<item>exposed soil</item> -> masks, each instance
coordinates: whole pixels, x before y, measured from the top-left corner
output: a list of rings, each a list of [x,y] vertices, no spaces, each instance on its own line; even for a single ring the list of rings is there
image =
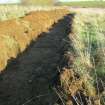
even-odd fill
[[[64,46],[66,45],[66,41],[63,40],[68,36],[70,29],[70,16],[65,16],[65,18],[61,20],[53,26],[54,27],[50,29],[48,33],[43,33],[42,32],[41,37],[39,37],[37,41],[33,42],[32,43],[25,51],[14,60],[9,63],[6,69],[0,76],[0,105],[54,105],[57,101],[59,98],[56,93],[52,88],[53,87],[52,84],[53,79],[55,78],[58,72],[57,69],[57,67],[61,61],[64,53]]]

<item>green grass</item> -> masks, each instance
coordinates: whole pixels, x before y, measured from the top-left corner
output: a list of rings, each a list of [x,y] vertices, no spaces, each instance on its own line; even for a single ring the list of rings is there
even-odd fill
[[[91,7],[98,8],[96,7],[101,8],[105,8],[105,1],[81,1],[79,2],[68,2],[60,3],[60,5],[63,5],[75,7],[83,7],[88,8],[86,7]]]
[[[77,37],[76,38],[75,40],[74,38],[75,43],[75,47],[76,49],[79,53],[78,54],[80,55],[81,59],[83,55],[83,59],[88,59],[83,61],[89,66],[89,64],[91,68],[91,65],[95,64],[94,66],[99,69],[100,66],[101,69],[99,70],[100,74],[102,69],[102,75],[103,73],[102,66],[104,70],[105,64],[104,65],[105,59],[105,30],[104,32],[105,26],[105,17],[104,19],[105,14],[99,14],[101,15],[95,14],[85,14],[85,15],[80,13],[78,16],[77,14],[74,20],[74,31]],[[76,42],[78,39],[78,43]],[[94,58],[94,63],[93,61]]]
[[[42,6],[28,5],[19,5],[13,4],[11,5],[0,5],[0,21],[9,20],[7,19],[12,19],[25,16],[25,14],[29,13],[31,11],[35,11],[38,10],[36,11],[43,10],[47,11],[46,10],[48,11],[49,10],[57,9],[57,7],[49,6]]]
[[[73,34],[75,35],[71,35],[71,37],[75,53],[76,53],[76,58],[74,62],[74,66],[73,66],[75,71],[79,73],[81,77],[86,77],[88,78],[86,82],[85,87],[88,94],[91,90],[92,93],[92,89],[96,88],[97,94],[101,101],[104,91],[105,93],[105,85],[104,87],[105,81],[105,29],[105,14],[89,14],[91,13],[85,14],[81,13],[77,13],[74,19],[73,26]],[[104,104],[103,100],[101,104],[104,105],[103,102]],[[101,91],[101,88],[103,88],[103,91]],[[91,93],[89,94],[91,97]]]

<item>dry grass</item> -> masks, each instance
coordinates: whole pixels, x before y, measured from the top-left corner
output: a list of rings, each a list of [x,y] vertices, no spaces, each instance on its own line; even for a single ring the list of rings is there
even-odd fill
[[[20,17],[23,17],[28,13],[32,11],[44,11],[42,10],[47,11],[58,9],[65,8],[63,7],[58,7],[54,6],[56,7],[52,6],[40,6],[36,5],[38,6],[32,5],[0,5],[0,21],[9,20],[7,19],[12,19]]]
[[[74,18],[72,27],[73,29],[71,34],[70,35],[70,39],[72,42],[73,51],[69,51],[69,53],[75,52],[71,55],[75,56],[72,66],[70,65],[69,69],[63,70],[63,73],[61,73],[61,84],[63,84],[62,86],[65,91],[67,96],[72,97],[72,99],[68,98],[66,99],[68,100],[67,105],[69,105],[69,100],[71,104],[71,101],[76,103],[79,105],[86,104],[86,102],[92,105],[104,105],[105,103],[105,101],[103,97],[105,97],[105,93],[103,96],[103,94],[105,91],[105,78],[104,80],[105,72],[105,31],[104,32],[105,26],[105,17],[104,19],[105,14],[95,13],[91,14],[91,13],[82,14],[84,13],[77,13]],[[72,57],[68,58],[71,59],[71,58]],[[85,98],[88,97],[90,98]],[[79,91],[79,95],[78,93]]]
[[[28,4],[29,6],[29,4],[36,5],[43,5],[41,6],[48,5],[53,5],[54,4],[54,0],[37,0],[39,1],[35,0],[22,0],[23,5],[24,4]]]

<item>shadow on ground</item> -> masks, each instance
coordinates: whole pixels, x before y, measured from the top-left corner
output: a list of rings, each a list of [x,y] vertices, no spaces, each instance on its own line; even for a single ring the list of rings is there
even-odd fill
[[[52,88],[52,80],[54,79],[58,72],[57,67],[61,61],[65,50],[66,50],[66,46],[65,48],[67,42],[65,41],[67,37],[70,32],[70,29],[72,21],[72,15],[67,15],[57,23],[53,25],[53,26],[49,31],[48,33],[43,33],[42,32],[41,37],[38,38],[37,41],[31,43],[31,45],[27,48],[25,52],[21,54],[14,60],[9,63],[6,69],[0,76],[0,105],[54,105],[57,101],[59,98],[55,92]]]

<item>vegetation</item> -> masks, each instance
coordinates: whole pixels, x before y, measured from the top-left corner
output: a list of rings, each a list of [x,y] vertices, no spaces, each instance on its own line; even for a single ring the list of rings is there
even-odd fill
[[[69,71],[68,73],[67,70],[63,70],[66,71],[62,74],[61,75],[61,83],[63,83],[63,87],[67,94],[71,95],[76,103],[78,103],[78,105],[82,105],[84,103],[83,99],[84,96],[87,102],[89,100],[90,103],[94,103],[91,105],[105,105],[105,98],[104,100],[105,94],[105,30],[104,32],[105,26],[105,17],[104,19],[105,14],[89,14],[77,13],[75,16],[72,27],[73,28],[72,33],[71,35],[70,33],[70,39],[72,42],[72,46],[74,50],[72,56],[75,56],[72,67]],[[72,53],[71,49],[68,54]],[[77,77],[78,77],[77,75],[81,76],[79,78],[78,80]],[[71,105],[69,101],[71,100],[69,99],[68,99],[69,104],[67,104],[68,105],[70,104]],[[79,97],[82,99],[78,98],[78,94],[76,93],[79,93]],[[89,97],[87,100],[86,97]],[[65,75],[66,73],[66,77]],[[82,95],[81,93],[82,91]],[[70,58],[71,60],[71,57]]]
[[[82,1],[76,2],[77,1],[73,2],[66,2],[60,3],[58,4],[63,5],[75,7],[82,7],[86,8],[91,7],[98,8],[96,7],[101,8],[105,8],[105,1]]]
[[[11,19],[25,16],[25,14],[29,12],[30,11],[34,10],[35,8],[31,6],[27,7],[26,6],[12,5],[0,5],[0,21]],[[13,10],[14,10],[14,11],[13,12]],[[12,12],[11,13],[11,11],[12,11]]]
[[[105,13],[96,14],[96,13],[92,14],[88,13],[85,14],[81,13],[76,13],[73,21],[72,28],[72,32],[69,37],[70,37],[72,48],[73,50],[70,49],[67,54],[70,58],[70,60],[73,59],[70,63],[68,68],[63,68],[63,71],[60,76],[61,84],[65,92],[64,98],[68,99],[67,105],[73,105],[71,103],[70,97],[72,97],[73,101],[77,103],[75,104],[85,105],[83,101],[89,101],[89,104],[94,103],[93,105],[101,105],[99,104],[105,105],[105,52]],[[11,5],[11,7],[7,5],[5,6],[1,5],[0,8],[0,21],[4,20],[8,20],[0,23],[0,48],[2,49],[0,52],[0,71],[1,71],[6,67],[7,63],[7,61],[12,58],[10,57],[16,58],[17,55],[25,50],[32,40],[35,40],[41,32],[48,31],[48,28],[53,24],[59,20],[63,16],[69,13],[69,11],[62,10],[56,10],[47,12],[43,11],[32,12],[30,15],[24,16],[31,11],[36,10],[42,10],[40,9],[46,10],[55,9],[53,8],[45,8],[30,6],[23,6]],[[91,7],[103,7],[105,6],[104,2],[100,2],[96,1],[98,2],[75,2],[68,4],[70,3],[66,4],[72,6]],[[79,97],[81,97],[81,99],[79,98],[77,93],[79,93]],[[7,19],[13,19],[13,20],[8,21],[10,20]],[[22,17],[24,18],[19,18],[17,17]],[[38,3],[40,4],[40,0]],[[18,19],[14,19],[12,18],[16,18]],[[73,62],[72,64],[71,66],[71,62]]]
[[[22,3],[25,4],[40,5],[43,5],[41,6],[46,5],[52,5],[53,4],[53,0],[22,0]]]
[[[42,10],[42,7],[29,6],[21,5],[16,5],[12,4],[14,5],[0,5],[0,21],[11,19],[25,16],[25,14],[29,13],[30,11],[41,10]],[[46,7],[44,8],[43,6],[43,10],[48,10],[50,9]],[[13,10],[14,10],[14,11],[13,12]],[[12,11],[12,12],[11,13],[11,11]]]
[[[75,47],[76,51],[80,57],[81,58],[83,58],[83,60],[79,60],[78,63],[79,64],[83,64],[85,67],[89,67],[88,68],[88,70],[87,68],[88,72],[90,67],[90,69],[96,69],[98,77],[100,76],[98,75],[101,75],[101,79],[103,79],[102,75],[105,75],[104,72],[105,66],[104,62],[105,64],[105,36],[104,38],[105,34],[104,30],[105,26],[105,20],[104,18],[105,14],[99,14],[101,15],[95,14],[88,14],[82,15],[84,14],[79,14],[75,16],[73,27],[74,30],[73,31],[75,35],[74,34],[75,39],[73,39],[74,45],[74,49]],[[84,65],[84,64],[88,65],[86,66]],[[84,62],[82,63],[79,62]],[[80,65],[79,67],[81,67]],[[91,70],[93,71],[95,70]],[[93,74],[94,76],[94,73]]]
[[[36,6],[32,5],[34,6],[30,5],[26,6],[28,5],[18,5],[14,4],[16,5],[12,4],[14,5],[0,5],[0,21],[12,19],[16,18],[23,17],[28,13],[32,11],[36,11],[37,10],[38,11],[43,10],[47,11],[56,9],[60,9],[62,7],[52,7],[44,6],[46,7],[40,6]]]

